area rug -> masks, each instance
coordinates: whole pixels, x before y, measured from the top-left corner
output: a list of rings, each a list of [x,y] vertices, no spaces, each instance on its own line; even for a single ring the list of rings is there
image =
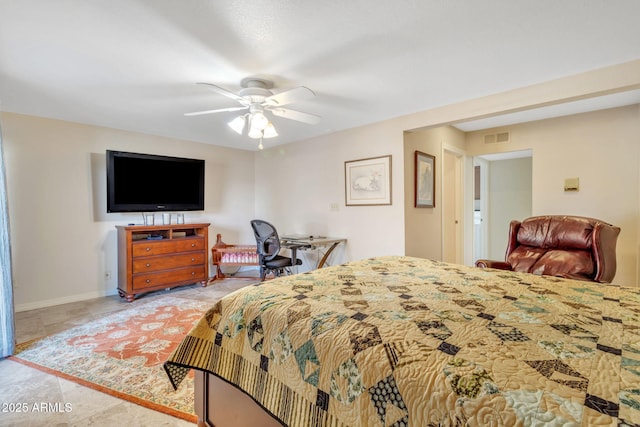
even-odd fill
[[[174,349],[212,303],[166,296],[150,302],[134,302],[130,308],[60,333],[19,345],[13,360],[140,405],[192,422],[197,421],[193,408],[194,401],[193,372],[178,389],[174,391],[162,365]]]

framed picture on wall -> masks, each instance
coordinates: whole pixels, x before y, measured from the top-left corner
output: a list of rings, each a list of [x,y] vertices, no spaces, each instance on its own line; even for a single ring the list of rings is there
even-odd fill
[[[346,206],[384,205],[391,205],[391,155],[350,161],[345,161],[345,202]]]
[[[417,151],[415,151],[415,168],[414,172],[415,208],[431,208],[435,207],[435,156]]]

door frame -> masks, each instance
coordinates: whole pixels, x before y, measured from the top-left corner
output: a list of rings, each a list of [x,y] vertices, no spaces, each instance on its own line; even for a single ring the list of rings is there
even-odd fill
[[[490,215],[489,208],[489,178],[490,170],[488,160],[479,156],[477,156],[472,159],[474,169],[476,166],[480,167],[480,192],[481,196],[480,201],[480,208],[481,216],[480,233],[482,236],[480,254],[473,253],[473,261],[479,258],[485,258],[488,256],[489,244],[489,222],[488,220]],[[471,238],[473,246],[472,246],[475,250],[475,243],[474,239],[475,233],[473,233]],[[473,198],[474,202],[474,206],[471,207],[473,212],[475,209],[475,198]],[[475,172],[474,174],[474,190],[475,188]]]

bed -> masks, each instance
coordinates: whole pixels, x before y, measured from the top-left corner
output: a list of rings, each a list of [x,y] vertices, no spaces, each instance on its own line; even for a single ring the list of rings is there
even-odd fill
[[[192,368],[196,370],[196,411],[200,424],[226,427],[282,425],[293,426],[421,426],[640,425],[640,289],[489,269],[481,269],[416,258],[388,256],[363,260],[252,285],[228,295],[209,310],[185,338],[164,366],[175,388]]]

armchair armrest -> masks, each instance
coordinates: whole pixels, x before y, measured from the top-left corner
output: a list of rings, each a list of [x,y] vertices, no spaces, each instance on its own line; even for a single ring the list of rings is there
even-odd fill
[[[512,270],[512,266],[508,263],[503,261],[487,260],[481,259],[476,261],[475,266],[481,268],[492,268],[504,270]]]

